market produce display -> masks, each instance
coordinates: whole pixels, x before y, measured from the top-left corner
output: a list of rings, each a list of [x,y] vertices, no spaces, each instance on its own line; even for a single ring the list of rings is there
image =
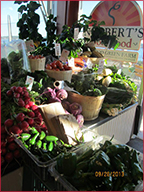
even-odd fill
[[[77,151],[69,153],[69,152],[61,154],[56,161],[56,169],[61,175],[67,181],[78,190],[83,191],[133,191],[138,184],[143,180],[143,169],[140,163],[139,158],[139,153],[135,150],[123,144],[113,144],[111,140],[106,140],[103,144],[99,143],[100,147],[92,148],[93,143],[87,149],[87,145],[84,147],[79,155]],[[87,150],[83,150],[86,146]]]
[[[50,160],[51,160],[56,157],[65,150],[69,150],[73,147],[72,146],[64,143],[63,141],[56,137],[52,135],[47,135],[44,131],[38,132],[36,128],[35,127],[31,127],[28,133],[22,133],[17,136],[17,140],[18,139],[21,141],[16,141],[22,148],[26,147],[31,153],[33,155],[36,157],[37,161],[42,162],[47,162]]]

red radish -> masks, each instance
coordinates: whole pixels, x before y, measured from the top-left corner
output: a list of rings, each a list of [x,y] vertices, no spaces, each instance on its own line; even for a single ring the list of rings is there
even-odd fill
[[[3,134],[7,133],[5,127],[6,126],[1,126],[1,133]]]
[[[31,108],[32,111],[34,111],[39,108],[38,107],[37,105],[32,105]]]
[[[17,134],[21,134],[22,132],[22,130],[17,126],[16,125],[12,126],[10,129],[9,127],[9,132],[12,133]]]
[[[7,119],[4,123],[5,126],[7,127],[11,127],[13,125],[14,121],[11,119]]]
[[[25,115],[24,113],[19,113],[18,115],[17,113],[16,119],[17,121],[21,121],[22,123],[23,119],[24,121]]]
[[[34,119],[31,118],[27,120],[28,123],[31,127],[34,123]]]
[[[16,158],[20,158],[21,157],[21,153],[20,153],[19,149],[17,149],[13,152],[13,156]]]
[[[40,125],[42,124],[42,119],[38,117],[36,117],[35,120],[36,123]]]
[[[20,96],[20,94],[15,92],[14,95],[15,98],[19,98]]]
[[[7,149],[6,148],[2,148],[1,150],[1,154],[4,155],[7,153]]]
[[[9,163],[13,160],[13,153],[12,152],[8,152],[5,156],[5,160]]]
[[[23,89],[22,87],[16,87],[15,92],[20,93],[24,90]]]
[[[40,126],[36,124],[35,127],[39,133],[40,131],[41,133],[41,127]]]
[[[21,97],[24,95],[24,91],[23,91],[20,93]]]
[[[36,117],[40,116],[41,114],[39,110],[35,110],[34,112]]]
[[[7,139],[8,144],[9,143],[14,141],[14,137],[10,136],[7,136],[6,141]]]
[[[35,116],[35,113],[31,111],[26,113],[28,114],[27,115],[32,118],[36,117]]]
[[[35,103],[33,101],[29,101],[29,103],[28,103],[30,107],[34,105]]]
[[[13,86],[9,89],[12,90],[14,93],[16,89],[16,86]]]
[[[19,97],[18,104],[20,107],[24,107],[25,106],[25,102],[20,98]]]
[[[27,91],[27,88],[25,87],[23,87],[23,91]]]
[[[5,148],[7,143],[8,142],[2,141],[1,144],[1,148]]]
[[[12,90],[8,90],[6,93],[7,96],[12,96],[13,94]]]
[[[30,108],[29,104],[26,104],[25,107],[26,109],[30,109]]]
[[[28,97],[29,97],[29,94],[26,90],[23,95],[23,96]]]
[[[8,146],[8,149],[12,151],[16,150],[17,148],[17,144],[15,142],[11,142]]]
[[[25,104],[28,104],[30,100],[30,98],[29,97],[25,97],[24,100]]]
[[[29,126],[28,122],[24,121],[22,122],[21,122],[20,126],[22,130],[24,130],[28,128]]]

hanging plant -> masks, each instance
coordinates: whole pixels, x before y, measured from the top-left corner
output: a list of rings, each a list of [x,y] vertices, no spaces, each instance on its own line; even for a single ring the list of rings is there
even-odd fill
[[[43,39],[42,35],[38,32],[38,26],[40,23],[40,16],[36,13],[35,12],[41,5],[39,4],[35,1],[15,1],[14,4],[18,4],[21,5],[18,9],[17,11],[20,13],[21,13],[21,18],[18,20],[17,25],[18,29],[19,27],[19,38],[23,40],[33,40],[35,42],[39,41],[40,43]]]

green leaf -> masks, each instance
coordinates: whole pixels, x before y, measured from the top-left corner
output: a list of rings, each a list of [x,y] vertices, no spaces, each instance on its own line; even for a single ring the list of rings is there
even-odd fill
[[[21,27],[24,23],[22,19],[19,19],[18,23],[17,21],[17,27]]]
[[[27,14],[25,12],[22,16],[22,21],[24,22],[27,18]]]
[[[18,9],[18,13],[19,11],[22,15],[23,11],[25,11],[27,10],[27,7],[24,5],[21,5]]]
[[[100,21],[102,22],[98,23],[98,26],[103,25],[105,25],[105,22],[104,21]]]
[[[26,6],[32,11],[34,11],[40,7],[41,5],[36,2],[32,1],[30,1],[30,3]]]
[[[14,1],[14,4],[20,4],[24,1]]]
[[[120,43],[117,43],[114,48],[115,51],[119,46]]]

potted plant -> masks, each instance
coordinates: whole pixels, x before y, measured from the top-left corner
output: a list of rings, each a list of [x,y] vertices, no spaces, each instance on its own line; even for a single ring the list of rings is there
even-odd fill
[[[19,38],[23,40],[33,40],[35,42],[41,42],[43,39],[42,35],[38,32],[38,26],[40,23],[40,18],[38,14],[34,12],[41,6],[41,5],[35,1],[15,1],[14,4],[17,4],[22,5],[18,8],[18,12],[21,13],[21,18],[18,20],[17,25],[18,29],[19,27]]]
[[[107,47],[116,49],[117,48],[119,44],[116,36],[114,35],[107,35],[107,33],[105,32],[103,27],[100,26],[105,24],[105,21],[99,22],[91,19],[91,16],[81,15],[80,19],[71,26],[73,27],[67,27],[69,26],[65,25],[63,27],[62,33],[58,36],[57,41],[58,42],[61,44],[62,49],[66,49],[70,51],[70,55],[69,56],[73,57],[77,57],[78,55],[77,53],[81,51],[83,52],[88,50],[86,44],[93,41],[94,43],[98,41],[101,41],[102,44]],[[82,32],[84,33],[84,37],[77,40],[74,40],[74,30],[75,28],[79,28],[79,32],[83,31]]]

